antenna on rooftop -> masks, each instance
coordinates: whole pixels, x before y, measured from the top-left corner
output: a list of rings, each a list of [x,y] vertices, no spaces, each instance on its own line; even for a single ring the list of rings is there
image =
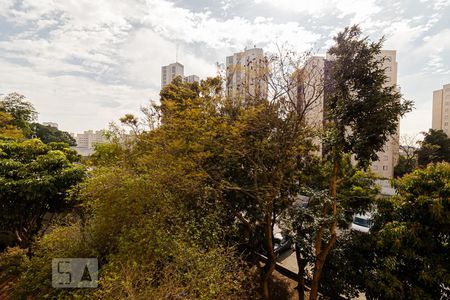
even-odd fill
[[[178,62],[178,56],[179,44],[177,44],[176,47],[176,62]]]

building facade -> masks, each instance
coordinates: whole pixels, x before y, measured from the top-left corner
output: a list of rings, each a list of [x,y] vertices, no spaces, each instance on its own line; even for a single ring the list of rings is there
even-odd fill
[[[371,166],[372,171],[379,176],[383,178],[393,178],[394,174],[394,168],[397,164],[399,160],[399,153],[400,123],[399,119],[399,124],[396,133],[390,137],[386,144],[384,145],[383,150],[377,153],[378,160],[373,162]],[[391,86],[397,86],[397,71],[396,50],[382,50],[381,56],[385,58],[384,64],[385,72],[387,79],[386,85]]]
[[[187,83],[191,83],[198,82],[200,81],[198,76],[196,75],[191,75],[184,77],[184,80],[183,81]]]
[[[265,57],[263,49],[254,47],[256,48],[247,49],[242,52],[235,53],[231,56],[226,57],[226,92],[229,97],[237,97],[243,99],[254,97],[260,97],[262,98],[267,97],[268,89],[267,77],[268,69],[267,59]]]
[[[76,150],[80,155],[85,156],[89,156],[94,152],[94,148],[95,144],[103,143],[107,143],[108,139],[106,138],[104,130],[95,131],[91,130],[82,132],[76,135],[72,135],[76,141],[77,146],[71,148]]]
[[[176,62],[171,64],[170,64],[161,68],[161,88],[169,84],[178,76],[180,76],[184,82],[188,83],[199,82],[199,77],[196,75],[190,75],[185,77],[184,74],[184,66],[180,63]]]
[[[450,138],[450,125],[449,127],[450,121],[450,84],[445,84],[442,89],[433,92],[433,97],[432,120],[432,129],[439,130],[443,130]]]
[[[167,85],[171,83],[174,78],[178,76],[184,78],[184,66],[180,63],[176,62],[168,65],[161,68],[161,86],[162,88]]]
[[[300,97],[305,104],[306,108],[306,120],[308,124],[316,129],[320,129],[323,125],[324,120],[327,118],[326,114],[327,82],[329,80],[330,70],[332,64],[333,58],[328,56],[326,57],[316,56],[311,58],[306,62],[305,67],[310,77],[307,81],[307,86],[301,87],[299,91],[302,95]],[[370,169],[381,178],[393,178],[394,172],[394,168],[398,162],[399,158],[399,136],[400,126],[398,126],[396,134],[392,135],[384,146],[382,151],[377,152],[378,160],[373,162]],[[385,70],[387,78],[385,84],[391,86],[397,86],[397,71],[396,50],[382,50],[380,55],[385,58],[383,67]],[[318,140],[319,150],[319,155],[322,155],[322,146]]]

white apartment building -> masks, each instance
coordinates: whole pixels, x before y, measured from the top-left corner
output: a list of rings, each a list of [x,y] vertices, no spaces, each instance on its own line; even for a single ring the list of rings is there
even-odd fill
[[[310,101],[306,116],[307,123],[311,126],[318,128],[322,127],[323,121],[326,117],[325,103],[326,95],[326,82],[329,75],[328,71],[333,58],[328,57],[314,56],[306,62],[306,70],[312,74],[312,80],[308,81],[309,86],[303,87],[302,91],[303,95],[300,97],[305,101]],[[398,126],[397,133],[391,136],[381,151],[377,153],[378,159],[372,163],[371,168],[373,172],[382,178],[393,178],[395,165],[399,162],[399,132],[400,128]],[[382,50],[381,56],[386,58],[384,66],[387,78],[387,85],[397,86],[397,71],[396,50]],[[321,92],[320,98],[312,95],[310,91],[314,91],[314,93]],[[322,154],[321,144],[320,146],[319,155]]]
[[[75,138],[77,145],[78,146],[72,147],[72,148],[76,150],[80,155],[85,156],[91,155],[94,151],[94,148],[95,144],[103,143],[107,143],[108,141],[105,135],[105,131],[103,130],[95,131],[95,132],[92,130],[88,130],[83,132],[76,135],[71,135]]]
[[[433,97],[432,120],[432,129],[438,130],[442,130],[450,137],[450,104],[450,84],[445,84],[443,88],[439,90],[433,91]]]
[[[199,82],[199,77],[196,75],[190,75],[185,77],[184,74],[184,67],[181,63],[177,62],[170,64],[161,68],[161,88],[171,83],[174,78],[178,76],[182,78],[184,82],[188,83]]]
[[[254,47],[256,48],[247,49],[242,52],[234,53],[233,55],[226,58],[226,87],[227,95],[231,97],[239,97],[243,99],[249,97],[266,97],[268,92],[268,84],[266,79],[266,75],[268,71],[268,66],[266,57],[265,57],[263,49]]]

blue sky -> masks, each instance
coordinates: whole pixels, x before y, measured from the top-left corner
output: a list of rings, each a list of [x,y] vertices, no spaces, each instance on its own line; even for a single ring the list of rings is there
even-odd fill
[[[59,123],[61,129],[73,132],[105,128],[125,113],[135,113],[150,100],[158,100],[160,81],[160,66],[174,62],[178,46],[178,60],[185,65],[185,74],[195,74],[204,77],[217,74],[216,62],[224,63],[226,55],[256,45],[270,51],[278,44],[288,43],[299,52],[312,49],[321,55],[332,44],[332,37],[346,26],[357,23],[372,40],[386,36],[385,48],[397,50],[398,82],[405,97],[415,101],[416,109],[401,121],[401,133],[412,135],[431,127],[432,92],[450,82],[450,0],[318,0],[314,1],[292,0],[244,0],[198,1],[136,0],[119,1],[105,0],[27,0],[23,1],[0,0],[0,93],[18,92],[27,96],[40,112],[40,121],[51,121]]]

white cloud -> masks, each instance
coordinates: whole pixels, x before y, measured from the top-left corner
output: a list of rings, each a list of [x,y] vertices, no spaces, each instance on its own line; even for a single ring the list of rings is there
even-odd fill
[[[310,1],[288,0],[254,0],[255,3],[260,4],[267,4],[280,9],[305,13],[318,17],[323,16],[326,14],[334,14],[341,18],[349,16],[353,16],[352,23],[358,23],[364,20],[370,16],[380,11],[381,8],[377,5],[375,0],[360,0],[356,1],[352,0],[322,0]]]
[[[450,0],[435,0],[422,5],[434,13],[430,16],[424,15],[405,18],[401,9],[405,3],[376,0],[319,0],[315,1],[281,0],[253,0],[255,11],[246,11],[247,18],[241,17],[239,9],[250,3],[240,0],[223,0],[208,5],[218,8],[219,16],[208,10],[193,11],[167,0],[133,0],[127,1],[89,0],[22,0],[0,0],[0,16],[8,28],[1,28],[0,43],[1,92],[17,91],[25,94],[36,104],[44,121],[58,121],[64,128],[75,131],[101,128],[127,111],[134,111],[150,97],[157,99],[160,76],[160,67],[175,60],[175,48],[179,47],[179,61],[185,65],[185,73],[203,76],[215,75],[215,61],[224,62],[226,54],[256,45],[268,51],[275,50],[275,44],[289,43],[295,50],[302,51],[314,47],[323,47],[323,40],[334,35],[343,24],[360,23],[367,34],[374,36],[386,34],[388,38],[386,47],[398,50],[400,75],[404,68],[416,65],[420,76],[440,72],[432,80],[443,78],[448,67],[448,59],[450,40],[450,30],[432,31],[445,14],[444,9],[449,5]],[[424,83],[408,77],[403,90],[412,90],[420,101],[428,101],[425,94],[421,94],[408,82]],[[430,80],[421,90],[430,89]],[[383,15],[394,10],[397,15]],[[291,17],[297,13],[298,20]],[[223,18],[227,15],[235,16],[230,18]]]

